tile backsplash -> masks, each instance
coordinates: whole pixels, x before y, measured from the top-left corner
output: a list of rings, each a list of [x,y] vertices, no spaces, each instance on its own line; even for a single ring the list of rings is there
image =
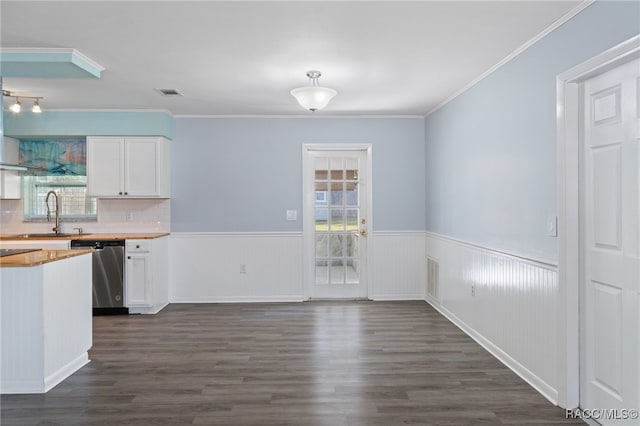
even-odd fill
[[[72,233],[74,227],[82,227],[85,233],[100,232],[170,232],[170,199],[98,199],[98,220],[86,222],[67,222],[62,219],[62,233]],[[53,225],[47,222],[23,222],[23,209],[22,200],[0,200],[0,233],[5,234],[50,232]]]

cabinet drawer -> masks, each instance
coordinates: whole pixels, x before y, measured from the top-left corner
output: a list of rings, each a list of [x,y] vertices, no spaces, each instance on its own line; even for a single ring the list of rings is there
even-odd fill
[[[149,252],[151,248],[151,241],[147,240],[127,240],[125,244],[126,244],[126,249],[127,253],[145,252]]]

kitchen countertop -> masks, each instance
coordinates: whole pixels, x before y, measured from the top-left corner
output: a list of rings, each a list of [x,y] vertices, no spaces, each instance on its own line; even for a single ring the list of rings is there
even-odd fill
[[[0,235],[0,240],[12,241],[45,240],[82,240],[86,241],[97,240],[103,240],[107,241],[112,240],[143,239],[153,239],[169,235],[169,233],[87,233],[78,235],[78,234],[55,237],[50,236],[44,237],[37,237],[37,236],[26,238],[18,236],[22,234],[12,235]]]
[[[73,257],[92,253],[93,249],[77,249],[75,250],[41,250],[25,253],[2,257],[0,257],[0,267],[29,267],[36,266]]]

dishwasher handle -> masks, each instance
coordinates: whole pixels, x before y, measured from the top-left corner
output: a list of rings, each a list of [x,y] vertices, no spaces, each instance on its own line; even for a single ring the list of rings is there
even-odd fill
[[[102,251],[106,247],[124,247],[126,241],[122,240],[96,241],[94,240],[91,241],[77,240],[71,240],[71,249],[91,248],[97,251]]]

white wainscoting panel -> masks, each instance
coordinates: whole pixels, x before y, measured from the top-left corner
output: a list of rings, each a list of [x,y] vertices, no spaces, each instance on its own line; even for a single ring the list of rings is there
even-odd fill
[[[436,234],[426,233],[426,255],[439,261],[439,301],[427,296],[427,301],[555,404],[558,400],[559,370],[557,317],[558,291],[557,266],[510,255],[447,238]]]
[[[170,302],[176,303],[195,302],[209,303],[230,302],[263,302],[302,301],[302,233],[172,233],[170,237],[170,258],[169,262]],[[245,272],[240,272],[243,264]]]
[[[375,231],[369,238],[373,239],[372,259],[370,259],[372,284],[370,298],[374,300],[425,300],[426,263],[425,248],[425,231]]]

